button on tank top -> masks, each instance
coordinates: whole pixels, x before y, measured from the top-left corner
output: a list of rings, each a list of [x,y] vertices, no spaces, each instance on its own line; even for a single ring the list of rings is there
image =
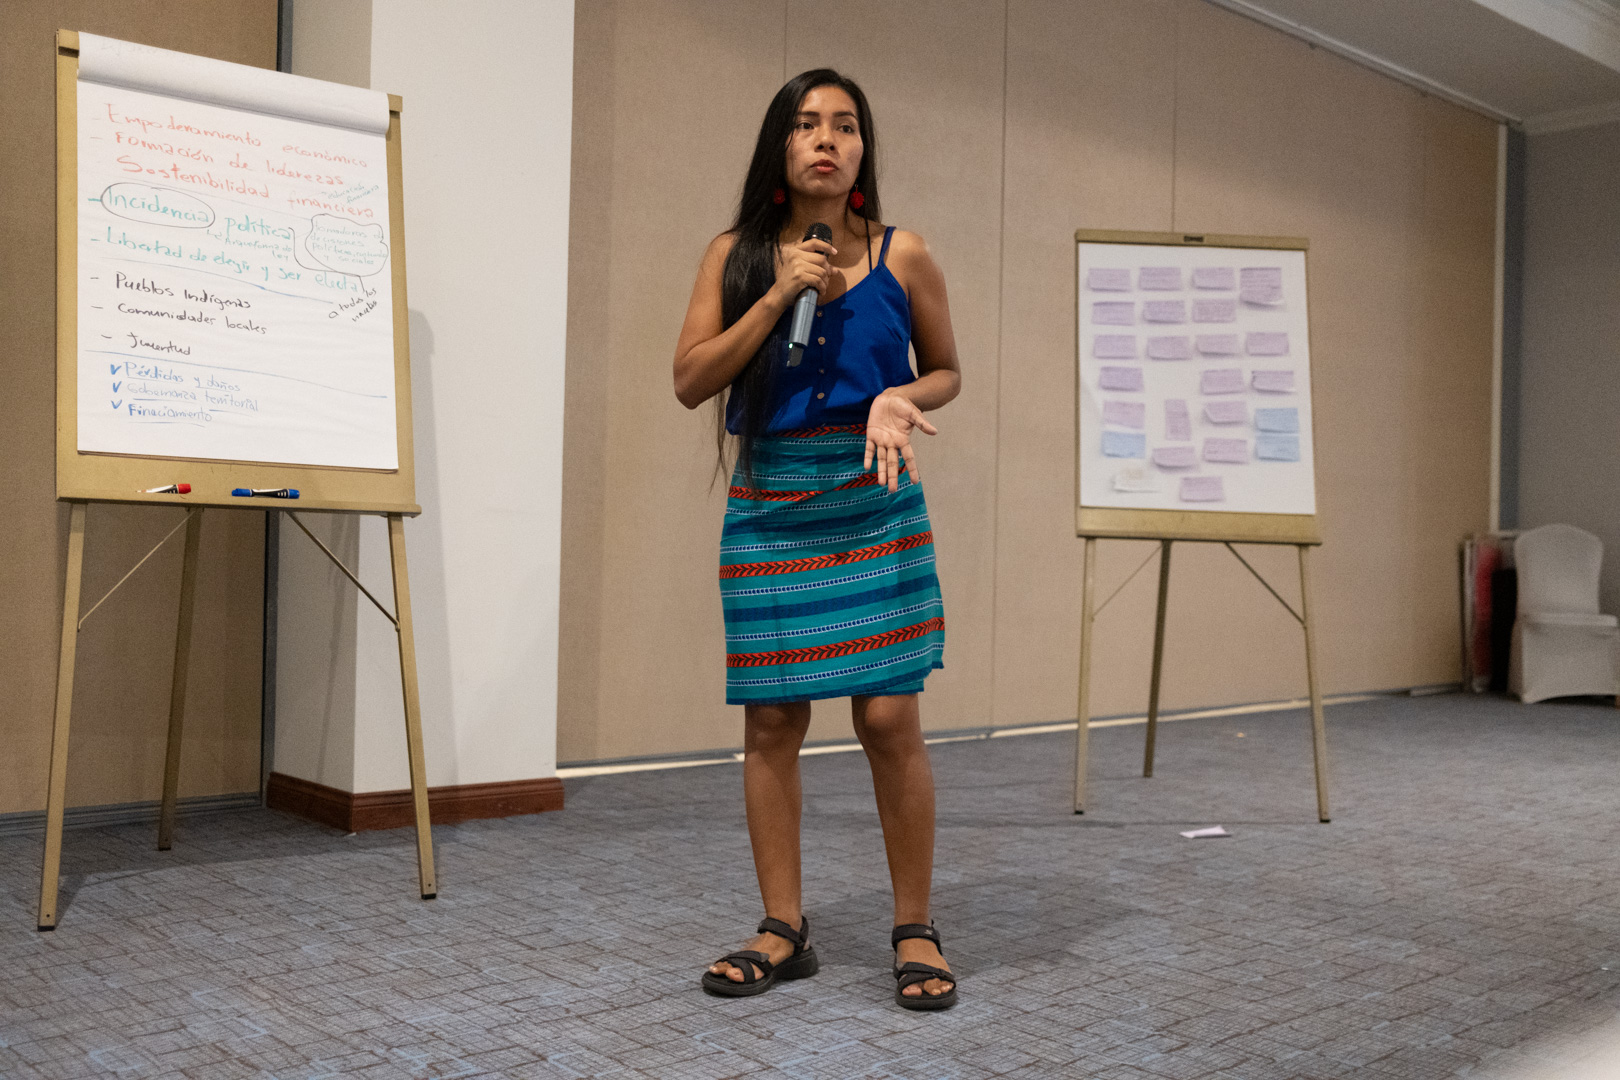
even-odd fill
[[[793,309],[786,311],[772,333],[767,354],[774,367],[770,399],[767,405],[765,435],[829,425],[865,424],[873,400],[885,389],[911,382],[914,378],[910,363],[911,322],[908,296],[885,263],[894,227],[886,228],[877,264],[861,281],[838,297],[818,306],[810,338],[799,366],[787,367],[787,341]],[[740,407],[736,382],[727,409],[727,430],[734,434],[738,431]]]

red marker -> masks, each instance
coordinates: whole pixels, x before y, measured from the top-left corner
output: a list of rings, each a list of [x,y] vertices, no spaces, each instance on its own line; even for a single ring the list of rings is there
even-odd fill
[[[179,483],[148,489],[142,489],[142,493],[153,494],[188,494],[191,490],[191,485],[187,483]]]

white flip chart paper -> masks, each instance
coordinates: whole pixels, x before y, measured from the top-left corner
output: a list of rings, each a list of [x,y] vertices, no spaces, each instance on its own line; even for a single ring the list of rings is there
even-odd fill
[[[1082,241],[1078,245],[1079,502],[1086,507],[1314,515],[1315,511],[1311,368],[1304,251]],[[1105,322],[1115,311],[1132,313],[1136,333],[1122,333]]]
[[[398,468],[385,96],[336,86],[329,102],[312,79],[282,85],[276,75],[212,61],[171,53],[82,35],[78,104],[78,447],[81,451],[393,470]],[[94,81],[92,77],[133,81],[143,88]]]

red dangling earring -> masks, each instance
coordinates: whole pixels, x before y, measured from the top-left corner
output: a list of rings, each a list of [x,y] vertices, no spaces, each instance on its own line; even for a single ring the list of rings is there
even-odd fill
[[[781,188],[776,188],[772,197],[772,203],[779,205],[783,204],[786,200],[786,196],[785,191]]]
[[[863,207],[865,200],[863,195],[857,188],[851,190],[848,201],[851,208],[858,211]]]

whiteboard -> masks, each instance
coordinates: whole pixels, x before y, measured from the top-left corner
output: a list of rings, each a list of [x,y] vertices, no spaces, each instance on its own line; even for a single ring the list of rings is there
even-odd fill
[[[1080,240],[1078,244],[1078,448],[1079,506],[1130,510],[1289,515],[1315,515],[1315,497],[1310,347],[1304,250]]]
[[[79,452],[385,470],[399,468],[386,96],[83,35],[77,96],[77,448]],[[322,110],[299,107],[299,95]]]

